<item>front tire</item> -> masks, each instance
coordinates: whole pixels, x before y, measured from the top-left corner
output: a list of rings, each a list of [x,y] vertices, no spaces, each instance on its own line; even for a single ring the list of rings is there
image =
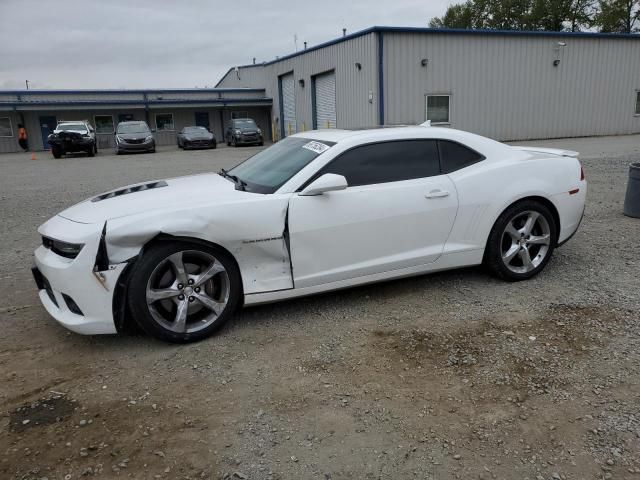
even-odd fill
[[[233,259],[224,251],[216,247],[190,242],[163,242],[149,249],[137,263],[129,281],[128,303],[135,320],[145,332],[161,340],[177,343],[184,343],[201,340],[211,335],[222,327],[237,308],[242,292],[240,273]]]
[[[536,200],[526,200],[515,203],[505,210],[496,221],[490,233],[485,254],[485,264],[494,275],[508,281],[519,281],[529,279],[542,271],[550,259],[554,250],[557,238],[557,227],[554,217],[548,207]]]
[[[61,147],[53,146],[52,145],[51,150],[52,154],[54,158],[59,159],[60,159],[62,155],[62,150],[59,148]]]

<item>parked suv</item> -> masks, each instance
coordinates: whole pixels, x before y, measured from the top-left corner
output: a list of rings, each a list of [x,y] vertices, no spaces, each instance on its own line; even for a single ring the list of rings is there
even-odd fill
[[[52,155],[56,158],[61,158],[62,155],[69,153],[86,152],[88,156],[93,157],[97,152],[97,146],[95,130],[91,124],[84,119],[79,121],[62,121],[58,123],[54,131],[47,137],[47,141],[51,148]]]
[[[225,132],[225,139],[228,146],[232,145],[235,147],[242,144],[246,144],[263,145],[263,138],[261,129],[256,124],[254,120],[249,118],[242,119],[233,119],[227,124]]]
[[[145,121],[125,121],[118,124],[116,129],[115,136],[116,144],[114,153],[119,154],[127,152],[155,152],[156,146],[152,131]]]

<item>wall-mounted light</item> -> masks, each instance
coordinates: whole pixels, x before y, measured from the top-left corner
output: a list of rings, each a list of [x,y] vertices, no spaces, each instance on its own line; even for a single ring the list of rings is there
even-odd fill
[[[356,62],[355,65],[356,68],[359,72],[362,68],[362,64],[358,62]]]
[[[561,50],[567,45],[566,42],[560,41],[559,43],[558,41],[554,47],[555,58],[553,61],[553,66],[556,67],[560,64]]]
[[[420,63],[421,63],[421,66],[426,67],[427,67],[429,60],[427,58],[423,58]]]
[[[304,88],[305,84],[305,80],[300,78],[298,82],[301,88]]]

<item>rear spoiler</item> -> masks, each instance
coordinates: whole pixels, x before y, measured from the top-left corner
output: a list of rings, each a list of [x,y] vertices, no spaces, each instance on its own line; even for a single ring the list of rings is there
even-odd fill
[[[579,152],[568,150],[559,149],[528,146],[512,146],[511,148],[522,151],[534,153],[548,154],[552,155],[568,157],[574,157],[574,158],[579,156]]]

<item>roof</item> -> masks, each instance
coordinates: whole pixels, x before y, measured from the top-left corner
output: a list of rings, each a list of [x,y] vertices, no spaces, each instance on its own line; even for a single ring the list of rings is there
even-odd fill
[[[400,126],[390,126],[374,128],[367,128],[350,130],[342,129],[326,129],[306,131],[292,135],[292,137],[305,138],[321,141],[325,141],[338,143],[343,141],[346,146],[354,146],[372,142],[419,139],[444,139],[456,141],[484,154],[511,151],[511,147],[507,145],[486,137],[469,132],[446,127],[436,127],[421,125],[404,125]]]
[[[31,89],[13,90],[0,90],[0,95],[54,95],[95,94],[157,94],[161,93],[170,94],[183,93],[187,94],[192,93],[251,93],[264,92],[265,88],[252,88],[236,87],[234,88],[212,88],[166,89],[53,89],[49,90],[47,89],[35,90]]]
[[[506,36],[524,37],[528,36],[541,37],[590,38],[640,40],[640,34],[588,32],[567,32],[545,31],[506,30],[484,29],[429,28],[418,27],[374,26],[308,48],[303,50],[286,55],[273,60],[255,64],[240,65],[236,67],[231,67],[223,76],[216,86],[232,71],[236,68],[250,68],[270,65],[320,49],[373,33],[414,33],[434,35],[473,35]]]
[[[90,107],[99,108],[125,107],[138,108],[152,108],[194,106],[272,105],[272,99],[265,96],[265,88],[206,88],[201,89],[143,89],[67,90],[0,90],[0,110],[33,109],[39,107],[72,108]]]

